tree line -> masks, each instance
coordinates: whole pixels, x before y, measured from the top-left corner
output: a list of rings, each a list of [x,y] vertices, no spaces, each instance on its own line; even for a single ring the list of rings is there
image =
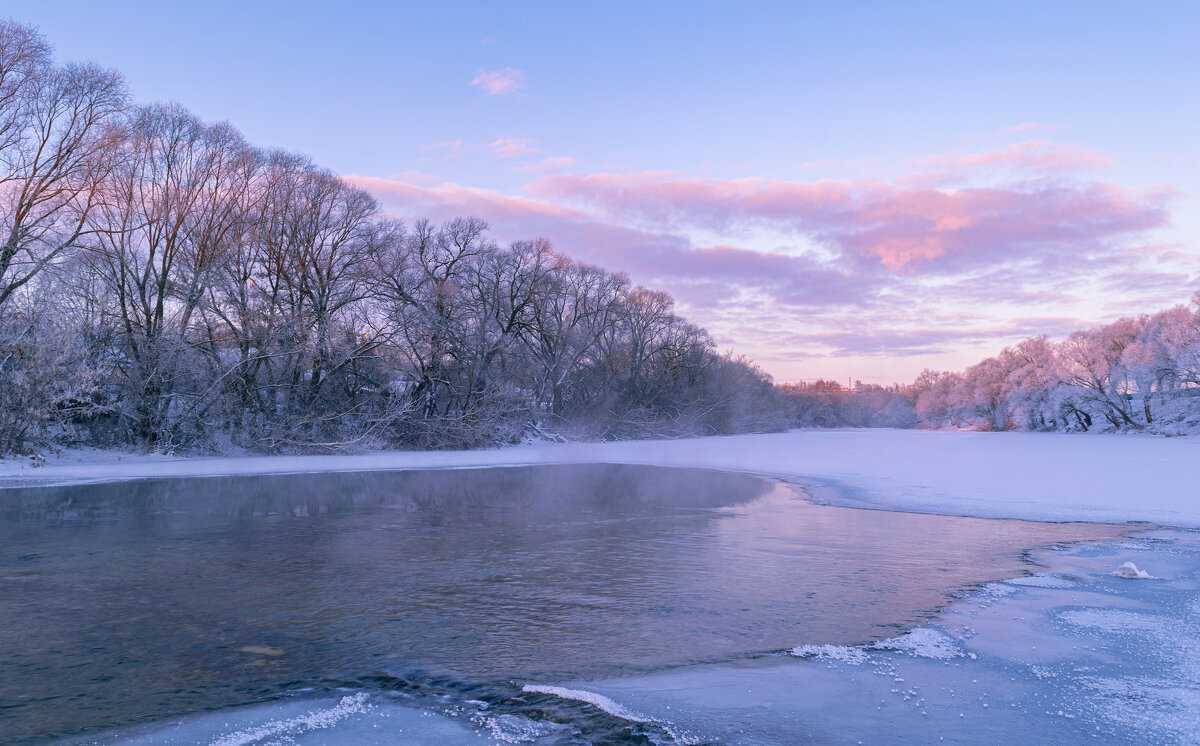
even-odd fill
[[[1172,435],[1200,432],[1200,292],[1194,294],[1189,305],[1117,320],[1112,323],[1074,332],[1058,343],[1043,336],[1027,339],[960,372],[925,370],[912,385],[916,416],[927,426],[1003,430],[1048,430],[1071,431],[1110,430],[1146,431]]]
[[[791,426],[803,428],[843,428],[847,427],[900,428],[915,427],[917,420],[913,405],[914,394],[912,387],[896,384],[884,386],[856,381],[852,388],[831,380],[819,379],[812,381],[779,385]]]
[[[480,218],[402,221],[384,214],[373,197],[298,154],[250,146],[230,124],[204,122],[179,105],[131,103],[120,74],[92,65],[58,64],[37,31],[10,21],[0,27],[0,454],[75,443],[160,449],[324,450],[375,447],[459,447],[511,442],[527,437],[625,438],[779,429],[788,424],[769,376],[743,359],[717,352],[707,332],[677,316],[669,294],[633,285],[627,276],[571,260],[541,238],[497,244]]]
[[[924,370],[912,384],[881,386],[856,382],[851,388],[826,380],[781,386],[791,427],[901,427],[1074,432],[1103,431],[1137,431],[1169,435],[1200,434],[1200,292],[1194,293],[1189,304],[1076,331],[1058,342],[1043,335],[1027,339],[961,371]]]

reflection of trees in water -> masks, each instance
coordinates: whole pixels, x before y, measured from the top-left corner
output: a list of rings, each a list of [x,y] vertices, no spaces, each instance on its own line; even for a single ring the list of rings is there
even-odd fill
[[[417,514],[413,519],[476,523],[482,510],[494,521],[526,521],[531,510],[544,520],[573,519],[582,515],[602,518],[632,513],[653,515],[685,508],[711,508],[741,505],[765,495],[773,483],[756,477],[688,469],[604,464],[531,466],[473,469],[390,471],[146,480],[77,486],[25,488],[0,492],[0,507],[6,520],[107,517],[159,513],[240,516],[284,515],[296,518],[377,510]]]

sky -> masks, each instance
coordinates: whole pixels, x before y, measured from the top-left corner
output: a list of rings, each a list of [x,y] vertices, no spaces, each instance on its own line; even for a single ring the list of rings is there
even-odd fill
[[[374,193],[387,212],[408,219],[476,215],[488,220],[497,241],[544,236],[564,255],[626,273],[636,283],[671,292],[682,315],[710,330],[719,349],[748,356],[782,382],[824,378],[882,383],[911,381],[923,368],[960,369],[1030,335],[1062,337],[1074,329],[1188,302],[1200,281],[1200,2],[624,3],[156,2],[6,0],[0,13],[40,29],[63,61],[91,61],[122,71],[137,101],[178,101],[210,121],[230,121],[254,144],[297,151]]]

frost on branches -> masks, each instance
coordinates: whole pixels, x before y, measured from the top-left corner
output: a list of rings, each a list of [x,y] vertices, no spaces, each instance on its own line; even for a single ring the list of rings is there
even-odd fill
[[[40,34],[16,23],[0,22],[0,404],[0,454],[77,443],[157,449],[285,451],[470,446],[516,441],[526,436],[611,438],[781,429],[788,424],[768,376],[743,360],[716,353],[708,333],[676,316],[670,295],[632,285],[626,276],[572,261],[540,239],[498,245],[482,219],[468,217],[440,223],[387,219],[371,196],[298,155],[252,147],[231,125],[205,123],[179,105],[131,105],[119,74],[91,66],[56,64]]]
[[[1193,296],[1191,304],[1076,332],[1061,343],[1042,337],[1028,339],[961,372],[924,371],[913,386],[917,415],[925,425],[999,429],[1086,431],[1093,430],[1139,430],[1168,435],[1200,433],[1200,291]]]

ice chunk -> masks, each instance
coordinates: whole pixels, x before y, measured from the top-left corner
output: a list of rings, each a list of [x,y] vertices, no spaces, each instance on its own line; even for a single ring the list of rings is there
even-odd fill
[[[1137,567],[1135,563],[1128,561],[1121,565],[1121,567],[1109,574],[1120,578],[1131,579],[1156,579],[1155,577]]]
[[[1060,589],[1072,588],[1075,584],[1071,581],[1055,575],[1044,573],[1039,573],[1025,577],[1010,579],[1005,582],[1011,585],[1030,587]]]
[[[981,589],[982,594],[990,597],[1001,598],[1017,591],[1016,589],[1009,585],[1001,583],[990,583]]]
[[[633,712],[627,709],[605,696],[584,690],[578,690],[552,686],[534,685],[524,685],[523,691],[529,693],[539,693],[582,702],[592,705],[619,718],[633,722],[651,723],[655,720]]]
[[[1157,632],[1165,630],[1164,622],[1160,618],[1145,614],[1117,609],[1097,608],[1084,608],[1061,612],[1060,617],[1065,621],[1075,626],[1091,628],[1105,633],[1139,632]]]
[[[1200,528],[1200,502],[1194,499],[1200,472],[1196,438],[1135,438],[1113,434],[1097,434],[1086,437],[1010,432],[996,433],[863,429],[848,431],[813,430],[771,434],[599,443],[543,444],[471,451],[398,451],[348,455],[249,456],[221,458],[172,458],[105,451],[74,451],[39,469],[29,469],[21,460],[0,460],[0,480],[13,487],[20,483],[63,484],[131,479],[419,468],[475,467],[497,465],[593,462],[691,466],[818,480],[845,488],[832,491],[832,502],[984,517],[1066,521],[1144,521]],[[887,454],[886,458],[862,458],[864,453]],[[1139,469],[1134,480],[1132,467],[1150,464],[1155,468]],[[1138,500],[1129,499],[1136,488]]]
[[[367,694],[362,692],[343,697],[336,706],[323,710],[316,710],[299,717],[269,722],[225,735],[214,742],[214,746],[239,746],[272,737],[286,737],[319,729],[326,729],[332,727],[340,721],[352,715],[365,713],[369,707]]]
[[[875,649],[900,651],[915,657],[938,659],[949,659],[963,656],[963,652],[948,635],[930,628],[924,627],[915,629],[898,637],[880,641],[871,646]]]
[[[831,645],[802,645],[794,648],[790,651],[790,655],[806,658],[814,658],[820,660],[833,660],[852,665],[860,665],[868,660],[866,653],[862,649],[855,647]]]
[[[506,740],[496,736],[490,738],[478,729],[479,723],[468,724],[452,717],[373,697],[367,692],[356,692],[336,698],[282,700],[244,707],[236,707],[170,719],[166,721],[121,729],[97,740],[85,739],[77,743],[103,743],[115,746],[243,746],[286,743],[290,746],[364,746],[368,744],[403,744],[407,746],[454,746],[487,743],[521,742],[511,736]]]
[[[567,726],[558,723],[532,720],[528,718],[510,714],[492,715],[478,713],[471,718],[472,722],[488,730],[493,738],[501,743],[532,743],[544,738],[553,736],[567,730]]]

